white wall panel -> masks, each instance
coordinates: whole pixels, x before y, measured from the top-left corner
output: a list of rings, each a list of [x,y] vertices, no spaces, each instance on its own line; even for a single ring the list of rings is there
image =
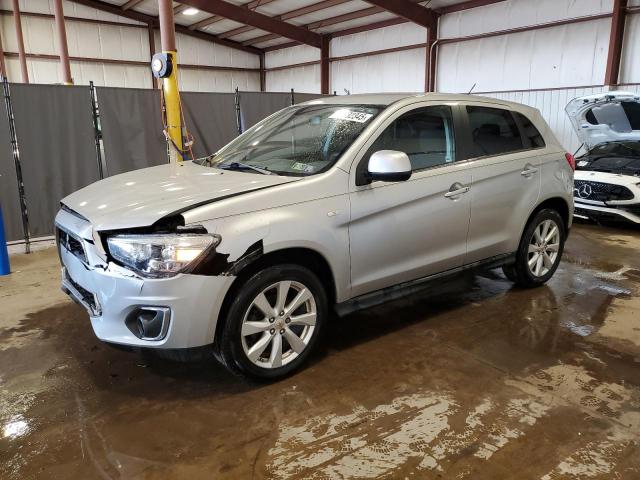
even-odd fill
[[[352,94],[378,92],[424,92],[425,80],[426,48],[418,48],[381,55],[361,57],[355,59],[331,62],[331,90],[344,95],[344,89],[349,90]]]
[[[267,69],[288,65],[290,65],[320,60],[320,49],[305,45],[302,45],[273,51],[265,53],[265,65]]]
[[[640,83],[640,14],[628,15],[625,30],[625,35],[622,56],[620,80],[623,83]],[[636,4],[640,5],[640,0],[636,0]]]
[[[424,43],[427,41],[427,29],[414,24],[407,23],[378,29],[370,31],[335,38],[331,41],[330,48],[330,53],[332,57],[336,57],[364,53],[371,51]]]
[[[141,25],[142,23],[85,6],[69,1],[63,1],[63,9],[66,17],[76,17],[115,22],[136,24]],[[21,12],[27,12],[49,14],[54,15],[53,0],[19,0]],[[0,9],[7,10],[12,10],[12,0],[0,0]]]
[[[237,72],[187,69],[184,68],[179,71],[179,82],[181,91],[208,92],[225,92],[230,93],[234,91],[236,87],[243,91],[260,91],[260,77],[258,72]]]
[[[612,11],[613,0],[509,0],[486,6],[453,13],[440,17],[440,38],[451,38],[476,35],[478,34],[556,21],[571,18],[608,13]]]
[[[320,93],[321,89],[320,78],[320,64],[312,65],[268,72],[266,74],[266,90],[270,92],[288,92],[293,88],[296,92],[309,93]]]
[[[610,29],[610,19],[592,21],[443,45],[439,48],[438,61],[438,90],[449,92],[466,92],[476,83],[475,91],[487,91],[565,87],[603,84]]]

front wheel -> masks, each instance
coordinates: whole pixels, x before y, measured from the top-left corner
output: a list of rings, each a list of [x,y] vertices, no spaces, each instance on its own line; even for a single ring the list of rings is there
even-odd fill
[[[328,310],[326,292],[318,279],[309,269],[296,265],[279,265],[265,268],[246,280],[230,307],[218,345],[219,357],[228,369],[235,373],[260,379],[274,379],[285,376],[300,367],[306,360],[317,343],[326,320]]]
[[[521,240],[516,256],[516,263],[504,268],[505,275],[519,286],[527,288],[539,286],[545,283],[552,277],[559,265],[563,252],[565,240],[565,226],[562,218],[557,211],[550,209],[545,209],[536,213],[527,226]]]

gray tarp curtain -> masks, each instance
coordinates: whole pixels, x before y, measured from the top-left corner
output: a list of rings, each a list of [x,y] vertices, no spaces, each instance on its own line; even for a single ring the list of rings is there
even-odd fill
[[[12,152],[8,121],[3,101],[0,111],[0,206],[3,212],[6,240],[12,241],[23,239],[22,220],[20,210],[15,166]]]
[[[53,234],[53,219],[59,207],[59,201],[68,194],[98,180],[98,169],[95,150],[90,91],[88,86],[37,85],[11,84],[11,93],[32,237],[47,236]],[[162,128],[159,90],[96,87],[103,141],[105,176],[112,175],[167,162],[166,145]],[[237,136],[235,94],[187,92],[182,94],[183,108],[186,123],[195,140],[193,148],[195,156],[201,156],[214,152]],[[6,111],[3,105],[0,109],[0,198],[8,241],[23,239],[22,226],[16,176]],[[291,104],[291,93],[240,92],[240,101],[242,122],[245,130],[267,116]],[[323,95],[294,93],[296,103],[318,98]]]
[[[31,235],[35,237],[52,235],[54,218],[59,208],[59,201],[65,196],[97,180],[99,176],[96,161],[89,88],[84,86],[39,85],[12,84],[10,88],[20,155]]]
[[[132,170],[163,164],[168,162],[166,145],[161,117],[160,94],[159,90],[106,87],[96,87],[105,154],[106,176],[114,175]]]
[[[235,93],[211,93],[187,92],[181,94],[181,98],[186,125],[189,131],[194,138],[193,153],[196,158],[213,153],[236,137],[237,133],[235,106]]]
[[[241,111],[242,131],[245,131],[266,117],[278,111],[291,105],[291,93],[245,92],[240,92],[240,105]]]

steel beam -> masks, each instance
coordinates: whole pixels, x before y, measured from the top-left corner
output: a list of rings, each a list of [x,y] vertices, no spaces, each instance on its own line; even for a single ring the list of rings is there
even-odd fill
[[[120,7],[123,11],[129,10],[130,9],[141,3],[145,0],[130,0],[128,1]]]
[[[605,75],[605,85],[616,85],[618,82],[620,70],[621,59],[627,10],[627,0],[614,0],[613,14],[612,16],[610,36],[607,63]]]
[[[433,27],[437,20],[437,14],[431,10],[420,5],[414,3],[409,0],[364,0],[371,4],[377,6],[408,20],[411,22],[427,28]]]
[[[330,88],[330,39],[327,35],[322,37],[321,54],[321,94],[329,94]]]
[[[19,5],[19,0],[12,0],[14,24],[19,55],[19,61],[21,69],[22,82],[28,84],[29,82],[28,70],[26,60],[22,26],[21,21],[21,15]],[[4,68],[2,72],[6,72]]]
[[[434,9],[435,12],[441,15],[446,14],[457,12],[489,5],[506,1],[504,0],[470,0],[460,3],[456,4]]]
[[[157,27],[159,26],[159,21],[157,17],[131,10],[123,10],[119,7],[99,0],[69,0],[69,1],[126,18]],[[235,49],[258,55],[263,51],[254,47],[243,45],[237,42],[225,39],[220,39],[215,35],[206,32],[191,30],[187,26],[176,25],[176,32],[189,36],[216,43]]]
[[[184,0],[182,3],[189,5],[200,10],[260,29],[312,46],[319,48],[321,47],[321,35],[291,24],[273,18],[240,6],[235,5],[221,0]]]
[[[54,10],[54,14],[57,34],[58,42],[58,46],[62,78],[62,82],[67,85],[72,85],[73,83],[70,66],[67,40],[65,23],[62,0],[53,0]]]

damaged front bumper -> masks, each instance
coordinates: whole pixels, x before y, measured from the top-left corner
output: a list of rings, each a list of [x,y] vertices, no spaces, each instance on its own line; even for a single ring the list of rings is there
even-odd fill
[[[212,276],[189,274],[179,274],[172,278],[148,279],[104,259],[100,247],[96,246],[90,222],[62,209],[55,218],[58,231],[58,246],[62,268],[62,289],[87,310],[96,337],[106,342],[130,346],[173,349],[197,347],[213,343],[218,316],[225,296],[234,279],[234,276]],[[154,333],[146,336],[141,329],[148,324]]]

